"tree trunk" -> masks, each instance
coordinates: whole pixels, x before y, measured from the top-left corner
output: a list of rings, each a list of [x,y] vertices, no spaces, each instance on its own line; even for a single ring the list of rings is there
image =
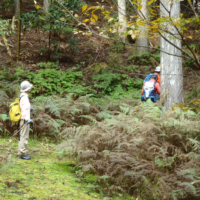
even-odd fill
[[[50,5],[49,0],[44,0],[43,3],[43,7],[46,12],[48,11],[49,5]]]
[[[147,38],[148,36],[148,31],[146,27],[145,26],[141,26],[140,28],[140,32],[138,36],[139,36],[136,40],[137,52],[139,53],[146,52],[150,52],[149,43],[149,39]],[[139,11],[138,12],[140,18],[146,20],[144,19],[148,19],[149,13],[147,4],[148,2],[148,0],[142,0],[141,4],[142,6],[141,10]],[[143,46],[145,47],[142,47]]]
[[[125,44],[126,36],[127,26],[126,11],[126,0],[118,0],[118,13],[119,25],[118,32],[120,36],[120,37]]]
[[[19,13],[19,0],[15,0],[15,18],[18,19]]]
[[[170,109],[174,104],[175,103],[180,103],[180,104],[184,102],[183,95],[183,79],[182,62],[182,58],[176,56],[181,56],[182,52],[175,47],[176,46],[180,48],[181,50],[181,40],[179,39],[173,39],[169,37],[172,36],[166,33],[162,33],[161,38],[161,50],[162,50],[169,53],[174,55],[169,55],[161,51],[161,94],[166,96],[166,101],[164,105],[164,106],[166,110]],[[180,14],[180,1],[176,1],[178,2],[172,4],[167,0],[161,0],[161,4],[160,7],[161,11],[161,15],[164,17],[176,17],[178,18]],[[165,23],[165,29],[169,30],[173,33],[175,37],[179,38],[178,30],[173,26],[168,25],[170,24]],[[172,44],[169,43],[166,39],[170,41]],[[174,44],[175,46],[171,45]]]

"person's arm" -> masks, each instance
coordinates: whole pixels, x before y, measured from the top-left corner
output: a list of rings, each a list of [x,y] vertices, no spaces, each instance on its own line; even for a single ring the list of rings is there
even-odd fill
[[[23,117],[24,120],[29,120],[30,119],[29,114],[30,116],[29,112],[30,114],[30,103],[27,97],[22,97],[20,101],[20,105],[21,113]]]
[[[158,74],[158,80],[157,81],[159,84],[160,86],[161,81],[160,74]]]
[[[157,93],[160,94],[160,87],[159,83],[155,83],[155,88]]]
[[[144,88],[144,84],[143,86],[141,94],[141,98],[143,93]]]

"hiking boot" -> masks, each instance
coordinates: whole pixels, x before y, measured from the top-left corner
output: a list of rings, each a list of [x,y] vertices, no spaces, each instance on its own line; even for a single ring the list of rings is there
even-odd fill
[[[31,157],[27,155],[22,155],[18,157],[20,158],[19,159],[27,160],[31,160]]]

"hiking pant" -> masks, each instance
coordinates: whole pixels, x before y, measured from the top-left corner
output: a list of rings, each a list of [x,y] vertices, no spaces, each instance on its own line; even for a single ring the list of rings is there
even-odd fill
[[[146,99],[142,98],[141,97],[141,101],[145,101],[146,102],[149,98]],[[150,98],[152,102],[156,103],[155,102],[155,99],[154,98]]]
[[[29,131],[30,125],[25,125],[25,127],[20,131],[20,135],[18,145],[18,155],[25,155],[27,152],[27,147],[29,136]],[[28,122],[24,120],[20,120],[20,128],[26,123]]]
[[[156,101],[160,100],[160,96],[157,92],[156,95]]]

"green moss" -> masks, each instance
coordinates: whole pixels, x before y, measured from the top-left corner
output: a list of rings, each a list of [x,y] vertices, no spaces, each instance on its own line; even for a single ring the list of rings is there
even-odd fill
[[[39,199],[51,199],[51,198],[76,200],[83,199],[100,199],[100,195],[97,193],[87,188],[87,184],[74,176],[73,169],[74,161],[69,161],[61,160],[61,157],[57,154],[51,152],[56,145],[50,145],[48,150],[46,144],[34,141],[30,142],[29,147],[31,150],[32,160],[28,161],[20,160],[18,158],[15,154],[17,149],[17,144],[14,140],[11,144],[5,142],[5,140],[1,140],[1,143],[5,150],[10,144],[12,157],[10,163],[3,163],[0,167],[0,198],[12,200],[21,199],[28,199],[32,198]]]

